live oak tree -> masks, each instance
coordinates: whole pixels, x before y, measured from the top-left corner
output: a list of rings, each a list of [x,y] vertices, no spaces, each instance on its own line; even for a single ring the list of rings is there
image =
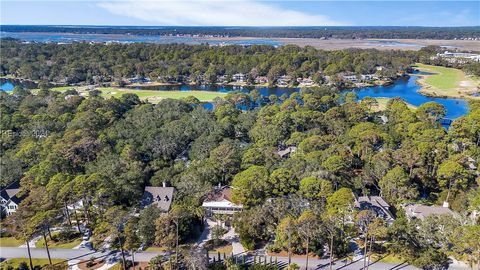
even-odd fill
[[[447,189],[447,195],[445,201],[448,202],[452,191],[454,192],[456,191],[465,189],[467,187],[469,178],[469,174],[463,166],[457,162],[452,160],[447,160],[440,165],[438,171],[438,180],[440,186]]]

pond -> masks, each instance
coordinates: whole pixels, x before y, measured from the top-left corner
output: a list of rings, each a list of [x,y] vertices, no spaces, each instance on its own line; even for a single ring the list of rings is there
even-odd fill
[[[468,113],[468,104],[466,100],[460,99],[444,98],[428,97],[423,95],[418,92],[422,87],[416,83],[417,77],[414,73],[412,76],[399,78],[394,84],[386,86],[381,86],[367,87],[354,90],[360,99],[368,96],[371,97],[381,97],[390,98],[399,97],[403,99],[407,102],[415,106],[419,106],[427,102],[433,101],[443,105],[446,109],[446,118],[453,119],[460,117]]]
[[[343,93],[355,91],[360,99],[368,96],[373,98],[380,97],[389,98],[400,97],[412,105],[419,106],[424,103],[432,101],[436,102],[445,106],[447,112],[445,118],[454,119],[463,116],[468,112],[468,103],[462,99],[427,97],[417,92],[422,87],[416,83],[418,77],[415,73],[410,76],[397,79],[394,84],[386,86],[378,86],[368,87],[351,90],[344,90]],[[203,90],[208,91],[231,92],[239,92],[248,93],[253,89],[257,89],[261,95],[267,97],[271,95],[281,96],[284,95],[289,95],[294,92],[298,92],[300,88],[272,87],[274,88],[264,87],[224,86],[218,85],[205,85],[201,86],[195,85],[171,85],[167,86],[162,86],[142,87],[141,89],[161,90],[182,91]],[[1,79],[0,82],[0,88],[5,91],[11,91],[15,85],[19,84],[31,89],[33,87],[29,83],[12,80]],[[206,107],[211,108],[212,104],[207,104]]]

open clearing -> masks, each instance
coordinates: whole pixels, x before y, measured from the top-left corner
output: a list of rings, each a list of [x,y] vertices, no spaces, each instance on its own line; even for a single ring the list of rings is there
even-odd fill
[[[476,99],[480,99],[478,96],[472,96],[480,91],[480,80],[471,76],[467,76],[462,70],[451,68],[420,64],[416,64],[417,68],[423,73],[417,81],[421,85],[423,86],[419,92],[427,96],[440,97],[463,98]]]
[[[113,96],[118,97],[126,93],[132,93],[138,95],[140,99],[149,101],[154,103],[160,101],[161,99],[165,99],[169,98],[174,99],[179,99],[186,98],[190,96],[195,97],[201,101],[206,102],[211,101],[217,97],[223,97],[227,94],[225,93],[209,91],[170,91],[148,90],[140,90],[120,88],[97,88],[102,92],[102,96],[109,97]]]
[[[107,87],[100,87],[95,89],[102,91],[102,96],[108,98],[113,96],[119,98],[124,94],[129,93],[135,94],[142,100],[148,101],[153,103],[157,103],[163,99],[181,99],[186,98],[192,96],[203,102],[207,102],[212,101],[217,97],[224,97],[228,93],[219,92],[194,90],[190,91],[171,91],[149,90],[140,90],[123,88]],[[63,92],[70,89],[74,89],[80,92],[85,92],[88,87],[70,87],[54,87],[49,90],[55,91],[59,91]]]
[[[13,237],[4,237],[0,238],[0,247],[17,247],[22,245],[25,244],[25,241],[20,240],[16,239]]]

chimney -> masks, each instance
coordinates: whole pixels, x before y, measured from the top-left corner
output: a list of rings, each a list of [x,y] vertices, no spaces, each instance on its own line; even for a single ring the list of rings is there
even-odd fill
[[[163,188],[167,187],[167,185],[165,181],[162,182],[162,187],[165,187]]]

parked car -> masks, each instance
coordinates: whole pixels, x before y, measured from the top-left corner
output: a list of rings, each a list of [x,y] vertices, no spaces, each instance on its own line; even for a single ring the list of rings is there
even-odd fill
[[[84,242],[86,243],[82,243],[80,246],[80,248],[88,249],[90,250],[94,250],[93,246],[91,242]]]
[[[84,233],[82,239],[86,241],[89,240],[89,239],[91,235],[91,232],[88,228]]]

